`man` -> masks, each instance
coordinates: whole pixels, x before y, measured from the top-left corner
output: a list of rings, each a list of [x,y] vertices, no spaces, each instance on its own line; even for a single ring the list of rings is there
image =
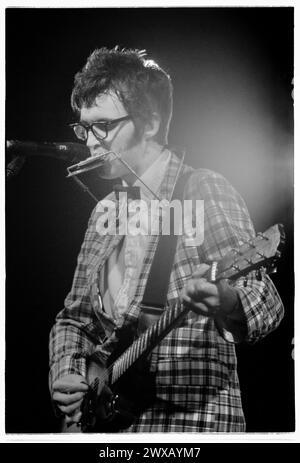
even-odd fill
[[[190,310],[184,319],[152,351],[148,367],[155,377],[155,399],[142,410],[128,430],[134,432],[242,432],[245,428],[237,371],[234,343],[242,341],[254,342],[276,328],[283,317],[282,303],[270,279],[264,274],[258,279],[254,272],[230,284],[225,282],[217,285],[208,281],[206,273],[210,262],[220,260],[232,249],[255,235],[244,200],[222,176],[204,169],[194,170],[181,164],[178,158],[166,145],[172,110],[172,84],[169,76],[152,60],[147,60],[143,52],[136,50],[103,49],[92,52],[83,70],[76,75],[72,98],[72,107],[78,113],[80,122],[73,125],[77,137],[86,142],[92,156],[108,155],[99,170],[99,177],[107,179],[121,178],[124,185],[139,185],[141,198],[148,202],[155,197],[170,200],[177,179],[185,175],[184,199],[204,200],[204,239],[202,243],[192,243],[185,234],[179,236],[168,288],[167,306],[179,299]],[[79,257],[72,288],[65,302],[65,307],[58,315],[50,337],[50,389],[54,403],[69,424],[79,423],[82,417],[81,404],[87,389],[87,365],[93,359],[103,366],[116,345],[116,332],[126,324],[136,326],[141,317],[140,307],[159,236],[152,234],[114,234],[100,227],[104,209],[101,201],[92,213]],[[122,208],[114,192],[106,198],[118,203],[119,213]],[[147,222],[144,216],[141,227]]]

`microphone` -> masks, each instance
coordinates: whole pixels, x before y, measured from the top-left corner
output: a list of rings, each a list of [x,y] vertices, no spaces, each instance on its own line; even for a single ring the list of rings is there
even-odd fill
[[[55,158],[64,161],[72,162],[70,163],[81,161],[85,159],[90,156],[90,152],[87,146],[79,143],[69,142],[64,143],[46,142],[36,143],[38,142],[27,142],[15,140],[8,140],[6,143],[6,147],[9,153],[10,153],[14,156],[47,156]]]

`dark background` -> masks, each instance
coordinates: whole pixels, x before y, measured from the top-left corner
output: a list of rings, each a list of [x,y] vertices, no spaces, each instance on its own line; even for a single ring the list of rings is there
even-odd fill
[[[174,113],[169,140],[171,144],[186,146],[188,164],[216,170],[226,176],[246,200],[256,228],[261,231],[277,222],[284,223],[287,237],[284,255],[273,278],[285,305],[286,315],[279,329],[254,346],[238,346],[239,372],[248,431],[294,431],[294,422],[293,301],[293,102],[291,97],[293,70],[293,8],[187,8],[75,9],[6,9],[6,138],[36,141],[75,141],[66,123],[74,120],[69,104],[74,75],[84,64],[89,53],[100,46],[143,48],[171,74],[174,86]],[[56,313],[62,308],[64,299],[70,288],[78,252],[94,202],[66,177],[66,163],[51,158],[37,156],[28,158],[20,173],[6,185],[6,270],[7,274],[6,313],[6,433],[42,433],[57,432],[58,426],[52,412],[47,384],[48,366],[48,335]],[[84,178],[100,199],[110,190],[109,182],[98,182],[92,173]]]

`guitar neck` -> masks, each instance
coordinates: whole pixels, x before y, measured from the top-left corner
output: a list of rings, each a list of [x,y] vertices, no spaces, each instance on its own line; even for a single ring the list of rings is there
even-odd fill
[[[149,354],[154,347],[173,329],[177,322],[184,318],[187,313],[190,309],[181,307],[183,306],[178,303],[165,310],[163,314],[156,323],[155,323],[149,328],[137,339],[133,343],[113,364],[111,378],[111,383],[114,384],[136,361]]]
[[[240,245],[238,249],[233,249],[221,260],[212,264],[207,279],[214,282],[224,278],[231,279],[235,279],[263,266],[272,270],[272,266],[280,256],[280,250],[284,242],[284,232],[283,227],[279,224],[269,228],[265,233],[260,233],[254,238],[252,238]],[[190,310],[178,303],[165,310],[162,316],[136,340],[133,343],[112,365],[111,382],[113,384],[140,358],[147,355]]]

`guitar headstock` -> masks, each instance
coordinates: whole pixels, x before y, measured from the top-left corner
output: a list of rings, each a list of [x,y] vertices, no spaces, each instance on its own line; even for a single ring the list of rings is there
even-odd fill
[[[285,241],[285,235],[283,226],[280,223],[271,227],[263,233],[258,233],[256,237],[244,243],[239,247],[231,251],[218,263],[217,270],[216,280],[227,278],[230,279],[234,279],[247,274],[251,271],[263,267],[267,272],[271,272],[275,270],[276,261],[280,258],[283,245]]]

